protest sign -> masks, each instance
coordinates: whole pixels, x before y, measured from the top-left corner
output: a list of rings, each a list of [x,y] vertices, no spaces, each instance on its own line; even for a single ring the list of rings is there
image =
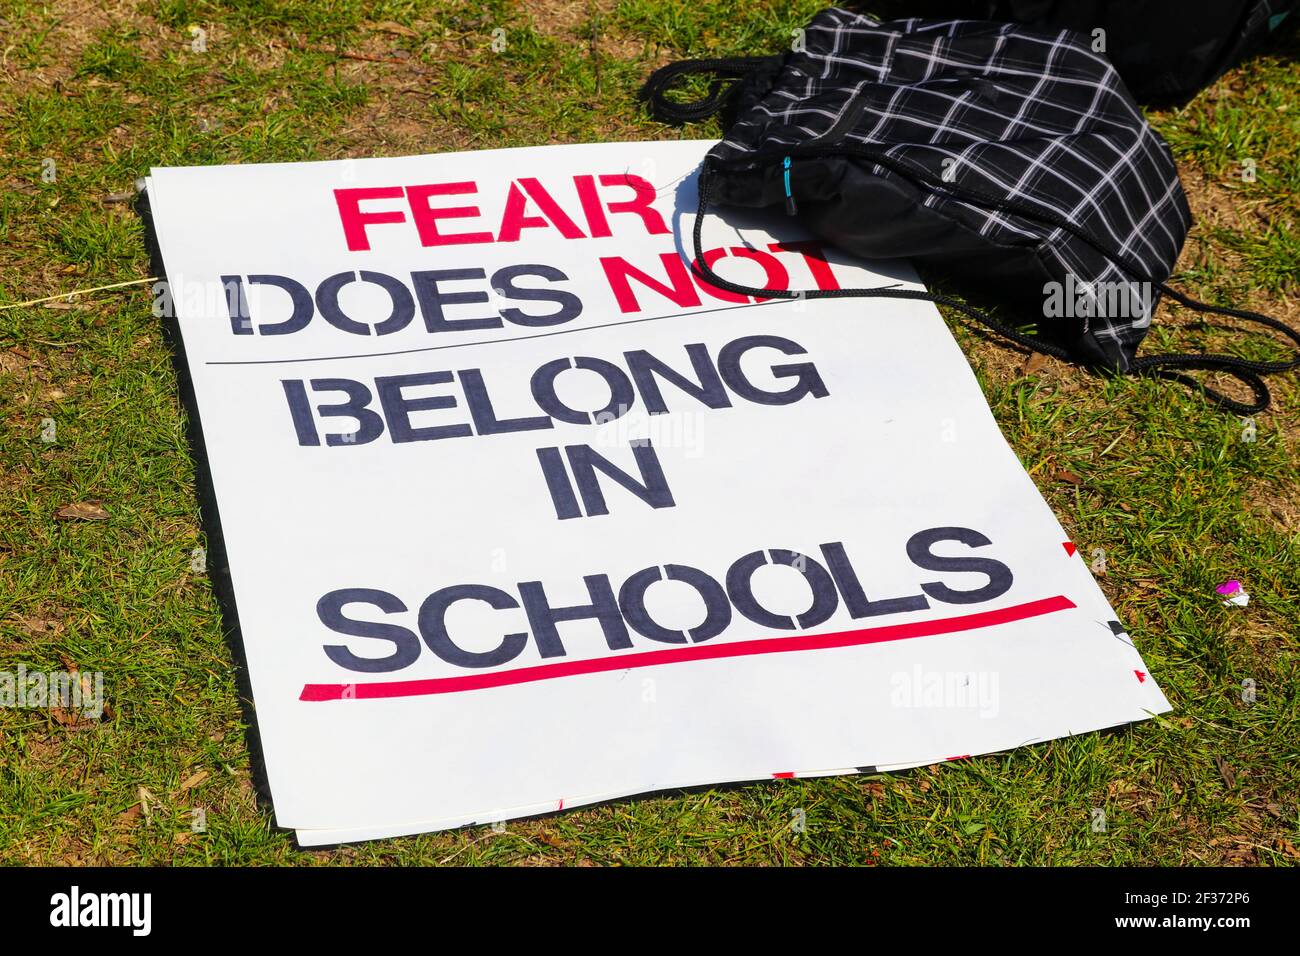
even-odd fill
[[[324,163],[154,169],[147,188],[220,519],[277,821],[310,846],[530,815],[665,788],[938,762],[1139,720],[1169,707],[1084,563],[1000,434],[965,359],[932,304],[910,300],[752,300],[705,285],[689,268],[695,169],[708,142],[565,146]],[[777,219],[724,214],[705,223],[705,252],[718,273],[747,284],[785,290],[918,284],[911,271],[856,264]]]

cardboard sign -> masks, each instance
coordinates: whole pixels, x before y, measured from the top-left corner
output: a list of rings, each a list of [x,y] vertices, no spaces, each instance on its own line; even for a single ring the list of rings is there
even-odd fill
[[[335,843],[537,814],[625,795],[713,783],[915,765],[1003,749],[1142,719],[1169,707],[1085,565],[1000,434],[965,359],[932,305],[898,300],[753,300],[703,284],[689,268],[695,170],[708,142],[565,146],[359,161],[153,170],[148,190],[211,469],[277,820],[307,844]],[[722,276],[768,289],[918,285],[912,272],[856,265],[783,221],[724,214],[705,223],[706,254]]]

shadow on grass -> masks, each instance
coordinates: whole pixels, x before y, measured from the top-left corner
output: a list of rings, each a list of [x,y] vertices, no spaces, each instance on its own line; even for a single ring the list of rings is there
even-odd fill
[[[223,634],[232,654],[240,706],[246,729],[245,735],[258,808],[274,814],[269,781],[259,733],[249,669],[236,604],[224,538],[197,404],[182,337],[174,314],[160,317],[163,340],[171,355],[176,374],[180,398],[185,412],[185,431],[194,465],[201,524],[206,540],[207,570],[221,614]],[[166,278],[166,272],[155,230],[147,191],[140,191],[134,207],[144,226],[146,249],[150,262],[150,275]]]

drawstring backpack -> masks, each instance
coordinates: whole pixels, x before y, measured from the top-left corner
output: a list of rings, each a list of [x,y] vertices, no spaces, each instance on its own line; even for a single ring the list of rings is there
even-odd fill
[[[1298,367],[1300,351],[1287,361],[1253,361],[1226,354],[1137,355],[1160,293],[1197,312],[1248,320],[1279,331],[1300,347],[1300,333],[1257,312],[1203,304],[1166,285],[1192,221],[1169,149],[1144,118],[1106,58],[1092,51],[1085,36],[988,22],[908,20],[885,22],[833,7],[814,17],[791,53],[777,56],[680,61],[654,72],[642,92],[655,118],[676,126],[723,112],[725,135],[702,162],[694,232],[695,270],[708,282],[731,293],[778,298],[854,296],[927,300],[953,308],[1025,348],[1104,372],[1177,379],[1231,412],[1246,415],[1265,410],[1272,398],[1261,376]],[[957,299],[925,291],[895,288],[788,291],[745,287],[716,275],[703,254],[701,224],[712,205],[783,209],[813,233],[854,255],[869,259],[907,258],[1036,315],[1037,335],[1023,332]],[[1226,372],[1252,389],[1253,403],[1237,401],[1181,373],[1187,369]],[[695,73],[713,77],[708,93],[696,102],[678,103],[666,95],[676,80]]]

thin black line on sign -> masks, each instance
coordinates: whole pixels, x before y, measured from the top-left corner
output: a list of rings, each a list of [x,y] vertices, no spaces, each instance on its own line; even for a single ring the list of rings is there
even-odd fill
[[[608,328],[654,321],[768,306],[791,301],[791,299],[771,299],[763,302],[645,317],[576,328],[570,328],[535,334],[432,346],[386,352],[280,359],[207,361],[203,364],[211,366],[231,366],[304,363],[393,356],[526,340],[599,330]],[[887,286],[875,287],[881,289],[897,288],[901,283],[895,283]]]

